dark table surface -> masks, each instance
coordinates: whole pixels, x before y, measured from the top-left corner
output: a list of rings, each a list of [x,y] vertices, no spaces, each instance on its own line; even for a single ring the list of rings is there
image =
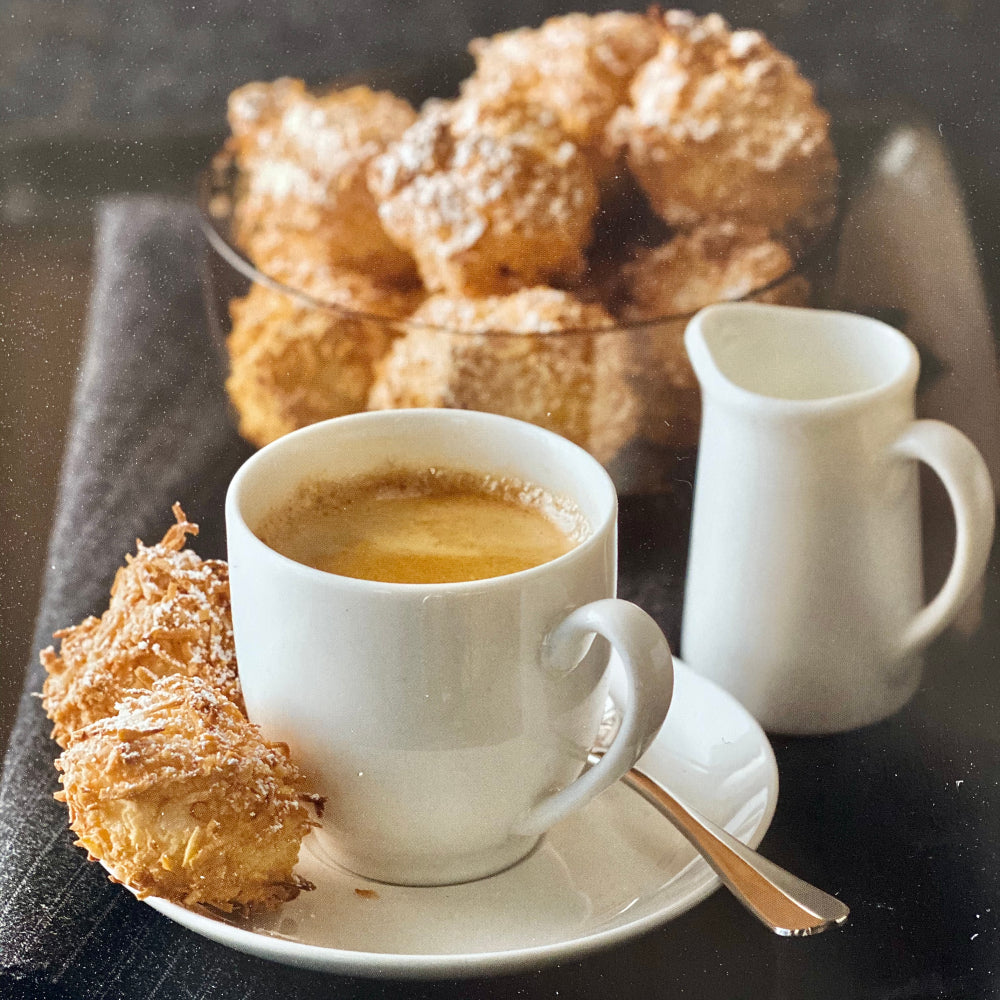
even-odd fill
[[[1000,994],[1000,729],[1000,554],[995,549],[988,572],[982,625],[969,637],[951,631],[929,650],[923,686],[911,704],[891,720],[857,732],[821,739],[773,739],[781,776],[781,801],[761,849],[770,857],[852,905],[850,924],[816,939],[782,940],[768,934],[722,891],[663,928],[606,953],[521,975],[474,981],[410,984],[315,976],[236,954],[179,929],[108,882],[73,849],[61,808],[43,799],[56,786],[37,704],[26,696],[5,768],[0,833],[0,996],[62,997],[202,996],[483,997],[626,996],[882,998],[989,997]],[[204,556],[224,555],[220,516],[225,481],[247,451],[229,425],[201,310],[201,288],[169,263],[196,254],[180,211],[167,210],[177,223],[162,223],[162,205],[131,203],[101,230],[82,369],[35,646],[54,628],[102,608],[114,569],[137,535],[155,538],[170,500],[180,497],[205,527],[197,548]],[[17,422],[2,444],[18,451],[20,517],[43,535],[55,479],[65,392],[76,366],[90,254],[88,202],[107,189],[183,188],[216,137],[158,139],[148,134],[139,141],[105,138],[90,144],[18,138],[5,162],[6,181],[37,168],[42,176],[83,178],[65,197],[69,214],[25,223],[7,212],[0,251],[14,273],[2,316],[39,324],[40,347],[24,384],[53,395],[49,404],[26,392],[21,403],[57,412],[41,438]],[[976,112],[960,106],[962,95],[984,100],[983,50],[994,24],[983,6],[958,4],[918,4],[900,19],[899,46],[922,44],[918,56],[925,83],[906,82],[911,98],[923,88],[932,121],[942,123],[966,189],[990,302],[1000,299],[997,263],[996,133],[985,101]],[[687,501],[682,489],[673,499],[627,501],[622,508],[623,592],[653,610],[676,643]],[[891,15],[880,12],[871,45],[853,21],[828,77],[835,87],[856,72],[877,79]],[[177,241],[171,247],[128,237],[141,233],[141,210]],[[159,314],[127,306],[136,287],[167,307]],[[824,62],[822,31],[801,44],[805,57]],[[780,19],[788,47],[795,49],[794,3]],[[946,89],[947,74],[964,74],[954,52],[971,52],[965,79]],[[869,124],[873,136],[888,124],[880,110]],[[34,817],[34,840],[25,841],[22,818]],[[921,17],[941,38],[921,41]],[[8,555],[5,579],[25,571]],[[17,681],[7,681],[3,700],[12,704]],[[121,173],[109,180],[101,165],[114,162]],[[952,21],[968,40],[956,48]],[[26,687],[38,689],[37,667]],[[19,621],[30,615],[30,595]]]

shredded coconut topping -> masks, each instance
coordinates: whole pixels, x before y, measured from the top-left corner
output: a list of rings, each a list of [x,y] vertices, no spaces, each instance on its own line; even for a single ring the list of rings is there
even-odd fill
[[[412,319],[441,329],[414,327],[392,345],[369,397],[370,408],[441,406],[483,410],[513,416],[552,429],[603,458],[610,458],[634,431],[638,405],[626,379],[627,352],[621,336],[589,332],[574,336],[548,336],[559,331],[609,328],[614,321],[600,306],[582,303],[569,292],[538,286],[504,296],[471,297],[440,295],[429,298]]]
[[[241,186],[234,213],[235,238],[264,272],[274,276],[269,258],[276,242],[292,236],[312,250],[313,255],[339,265],[378,269],[390,275],[412,274],[413,262],[396,247],[380,227],[374,202],[366,186],[365,173],[369,162],[405,131],[417,116],[408,103],[394,95],[359,86],[322,95],[311,95],[300,80],[282,79],[271,84],[250,83],[230,95],[231,148],[240,171]]]
[[[605,179],[613,170],[613,161],[601,151],[603,131],[614,110],[626,100],[628,85],[637,68],[655,53],[663,30],[657,16],[613,11],[592,16],[577,13],[551,18],[537,29],[523,28],[471,43],[470,50],[478,62],[475,74],[463,84],[462,93],[499,113],[524,104],[543,106],[553,111],[562,130],[581,148],[598,178]]]
[[[116,701],[130,688],[148,688],[159,677],[173,673],[196,675],[243,705],[237,675],[230,605],[228,566],[219,560],[204,561],[184,546],[187,534],[197,534],[197,526],[188,522],[178,504],[173,507],[177,522],[167,532],[162,541],[149,547],[137,541],[137,551],[116,574],[109,606],[100,619],[91,617],[77,626],[55,633],[62,641],[58,656],[50,646],[40,655],[49,675],[43,689],[43,703],[54,724],[54,737],[63,744],[72,731],[113,713]]]
[[[292,875],[302,837],[316,824],[313,816],[319,800],[306,792],[303,779],[284,744],[267,742],[230,699],[201,679],[178,674],[158,679],[148,691],[131,691],[122,697],[117,713],[74,732],[57,763],[77,842],[105,864],[114,879],[130,886],[140,897],[155,894],[189,905],[203,904],[227,911],[255,906],[271,906],[294,897],[304,885]]]
[[[590,238],[590,223],[598,201],[592,173],[579,151],[552,123],[524,109],[495,116],[470,100],[455,103],[431,102],[417,122],[369,168],[369,185],[379,203],[379,216],[390,235],[415,256],[426,286],[456,292],[487,292],[529,285],[554,276],[578,276],[584,265],[582,250]]]
[[[659,214],[671,225],[687,227],[702,220],[727,218],[779,232],[788,228],[819,229],[832,215],[838,168],[829,139],[829,117],[817,106],[812,86],[798,72],[794,62],[755,31],[732,31],[717,13],[699,19],[690,13],[672,11],[664,15],[665,36],[656,55],[637,72],[630,89],[631,104],[616,111],[607,129],[608,149],[626,147],[630,166]]]

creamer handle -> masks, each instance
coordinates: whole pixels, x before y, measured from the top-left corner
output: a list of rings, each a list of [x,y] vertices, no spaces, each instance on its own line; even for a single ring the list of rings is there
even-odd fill
[[[950,425],[936,420],[917,420],[893,444],[894,452],[926,463],[940,478],[946,489],[954,509],[956,532],[955,551],[951,568],[941,590],[909,623],[901,636],[899,655],[901,659],[920,650],[940,634],[955,616],[981,579],[990,554],[995,524],[995,499],[989,471],[980,453],[967,437]]]

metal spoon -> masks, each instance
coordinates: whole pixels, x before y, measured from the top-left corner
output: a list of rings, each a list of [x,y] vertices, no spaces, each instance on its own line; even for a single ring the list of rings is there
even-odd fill
[[[666,817],[706,860],[737,899],[773,932],[783,936],[803,936],[816,934],[846,921],[850,909],[839,900],[800,879],[759,855],[720,827],[677,799],[656,781],[634,767],[621,780]],[[621,724],[621,713],[610,699],[595,746],[588,756],[588,764],[596,764],[610,745]]]

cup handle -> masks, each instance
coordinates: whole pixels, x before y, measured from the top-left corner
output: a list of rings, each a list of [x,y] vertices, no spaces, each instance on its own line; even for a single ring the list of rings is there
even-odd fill
[[[940,634],[953,618],[975,588],[983,574],[990,554],[995,524],[995,501],[990,475],[984,459],[970,440],[951,425],[935,420],[919,420],[912,423],[893,445],[892,452],[927,463],[943,483],[953,506],[956,526],[955,552],[951,568],[943,585],[933,600],[917,613],[904,630],[900,640],[899,657],[903,658],[920,650]]]
[[[554,669],[568,671],[575,668],[581,641],[595,633],[607,639],[624,662],[628,694],[619,733],[599,763],[564,788],[539,801],[519,819],[512,830],[517,835],[538,836],[621,778],[639,759],[658,733],[670,704],[673,688],[673,662],[667,642],[656,622],[636,605],[620,599],[607,598],[584,605],[569,614],[549,635],[546,641],[548,659]],[[568,669],[560,666],[571,659]]]

